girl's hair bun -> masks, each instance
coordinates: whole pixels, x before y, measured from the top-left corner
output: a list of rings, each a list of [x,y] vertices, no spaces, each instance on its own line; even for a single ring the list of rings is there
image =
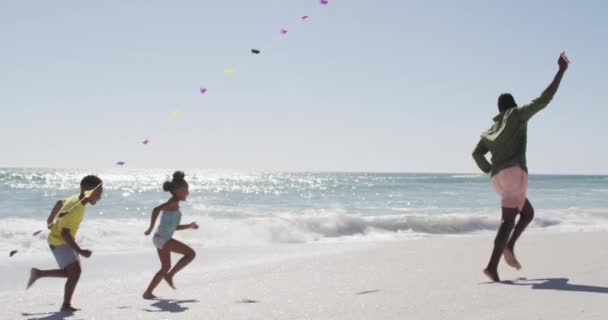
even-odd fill
[[[185,173],[181,171],[176,171],[173,173],[173,177],[171,181],[168,181],[164,182],[163,186],[163,190],[169,192],[173,192],[174,189],[184,184],[185,183]]]
[[[178,182],[183,181],[185,177],[185,173],[182,171],[175,171],[173,174],[173,180],[174,182]]]

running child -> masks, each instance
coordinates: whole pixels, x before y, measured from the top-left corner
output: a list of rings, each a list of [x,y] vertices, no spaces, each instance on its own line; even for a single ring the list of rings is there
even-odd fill
[[[102,184],[102,180],[96,176],[90,175],[83,178],[80,184],[81,193],[57,202],[50,214],[47,220],[47,225],[50,230],[48,241],[49,247],[57,262],[59,269],[49,270],[42,270],[35,268],[31,269],[29,280],[27,284],[28,290],[38,279],[48,277],[67,278],[64,290],[64,296],[61,311],[68,312],[73,312],[78,310],[71,305],[72,297],[81,274],[81,266],[79,260],[79,256],[83,256],[88,259],[92,254],[91,250],[82,249],[75,240],[77,232],[85,214],[85,206],[88,204],[95,205],[100,199],[103,191]]]
[[[195,251],[191,248],[183,243],[172,238],[175,230],[198,229],[198,225],[194,222],[187,224],[180,224],[182,215],[180,211],[179,205],[181,201],[185,201],[189,193],[189,188],[188,184],[185,180],[185,174],[180,171],[176,171],[173,175],[173,179],[164,183],[163,190],[171,193],[171,198],[165,203],[153,209],[150,226],[144,233],[149,236],[154,228],[158,215],[162,212],[160,223],[153,237],[152,241],[156,248],[161,264],[160,270],[155,274],[143,295],[143,299],[155,299],[154,290],[163,279],[174,289],[173,279],[176,273],[183,269],[183,268],[195,259]],[[179,261],[171,268],[171,252],[183,255]]]

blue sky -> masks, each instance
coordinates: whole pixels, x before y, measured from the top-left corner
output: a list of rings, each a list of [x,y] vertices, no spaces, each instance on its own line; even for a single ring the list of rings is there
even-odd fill
[[[481,132],[487,128],[496,112],[496,97],[503,92],[512,92],[520,105],[538,96],[556,72],[558,54],[565,49],[573,62],[553,103],[530,123],[528,158],[532,173],[608,173],[606,106],[608,63],[606,7],[601,1],[534,1],[392,1],[330,0],[329,6],[320,6],[317,0],[109,1],[97,2],[69,1],[0,1],[0,105],[2,117],[0,166],[34,166],[95,168],[109,167],[121,159],[130,167],[198,168],[248,170],[383,171],[429,172],[478,172],[470,154]],[[210,90],[204,95],[197,93],[201,84]],[[234,75],[224,75],[224,68],[234,68]],[[248,52],[255,47],[263,52],[255,56]],[[283,37],[279,31],[284,26],[290,31]],[[303,15],[311,16],[304,24],[298,18]],[[181,118],[172,118],[171,112],[181,112]],[[151,139],[151,145],[139,144],[145,138]]]

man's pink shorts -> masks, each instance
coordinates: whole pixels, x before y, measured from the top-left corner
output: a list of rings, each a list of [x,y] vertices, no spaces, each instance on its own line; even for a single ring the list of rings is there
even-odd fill
[[[501,197],[501,207],[506,208],[516,208],[521,211],[525,203],[528,184],[528,174],[519,166],[514,166],[502,170],[492,178],[492,181],[495,192]]]

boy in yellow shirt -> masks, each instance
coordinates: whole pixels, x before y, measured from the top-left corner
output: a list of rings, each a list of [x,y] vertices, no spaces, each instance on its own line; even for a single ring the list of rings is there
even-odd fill
[[[81,255],[87,258],[91,256],[92,251],[80,248],[75,239],[76,235],[85,213],[85,205],[90,204],[95,205],[100,199],[103,191],[102,184],[102,180],[96,176],[90,175],[83,178],[80,184],[81,191],[80,194],[58,201],[52,210],[47,220],[48,227],[51,231],[48,238],[48,242],[51,250],[58,264],[60,269],[48,270],[40,270],[36,268],[31,268],[30,278],[27,284],[28,290],[39,278],[52,277],[67,278],[64,294],[64,300],[60,311],[73,312],[79,310],[71,306],[71,299],[80,276],[81,272],[79,257]]]

